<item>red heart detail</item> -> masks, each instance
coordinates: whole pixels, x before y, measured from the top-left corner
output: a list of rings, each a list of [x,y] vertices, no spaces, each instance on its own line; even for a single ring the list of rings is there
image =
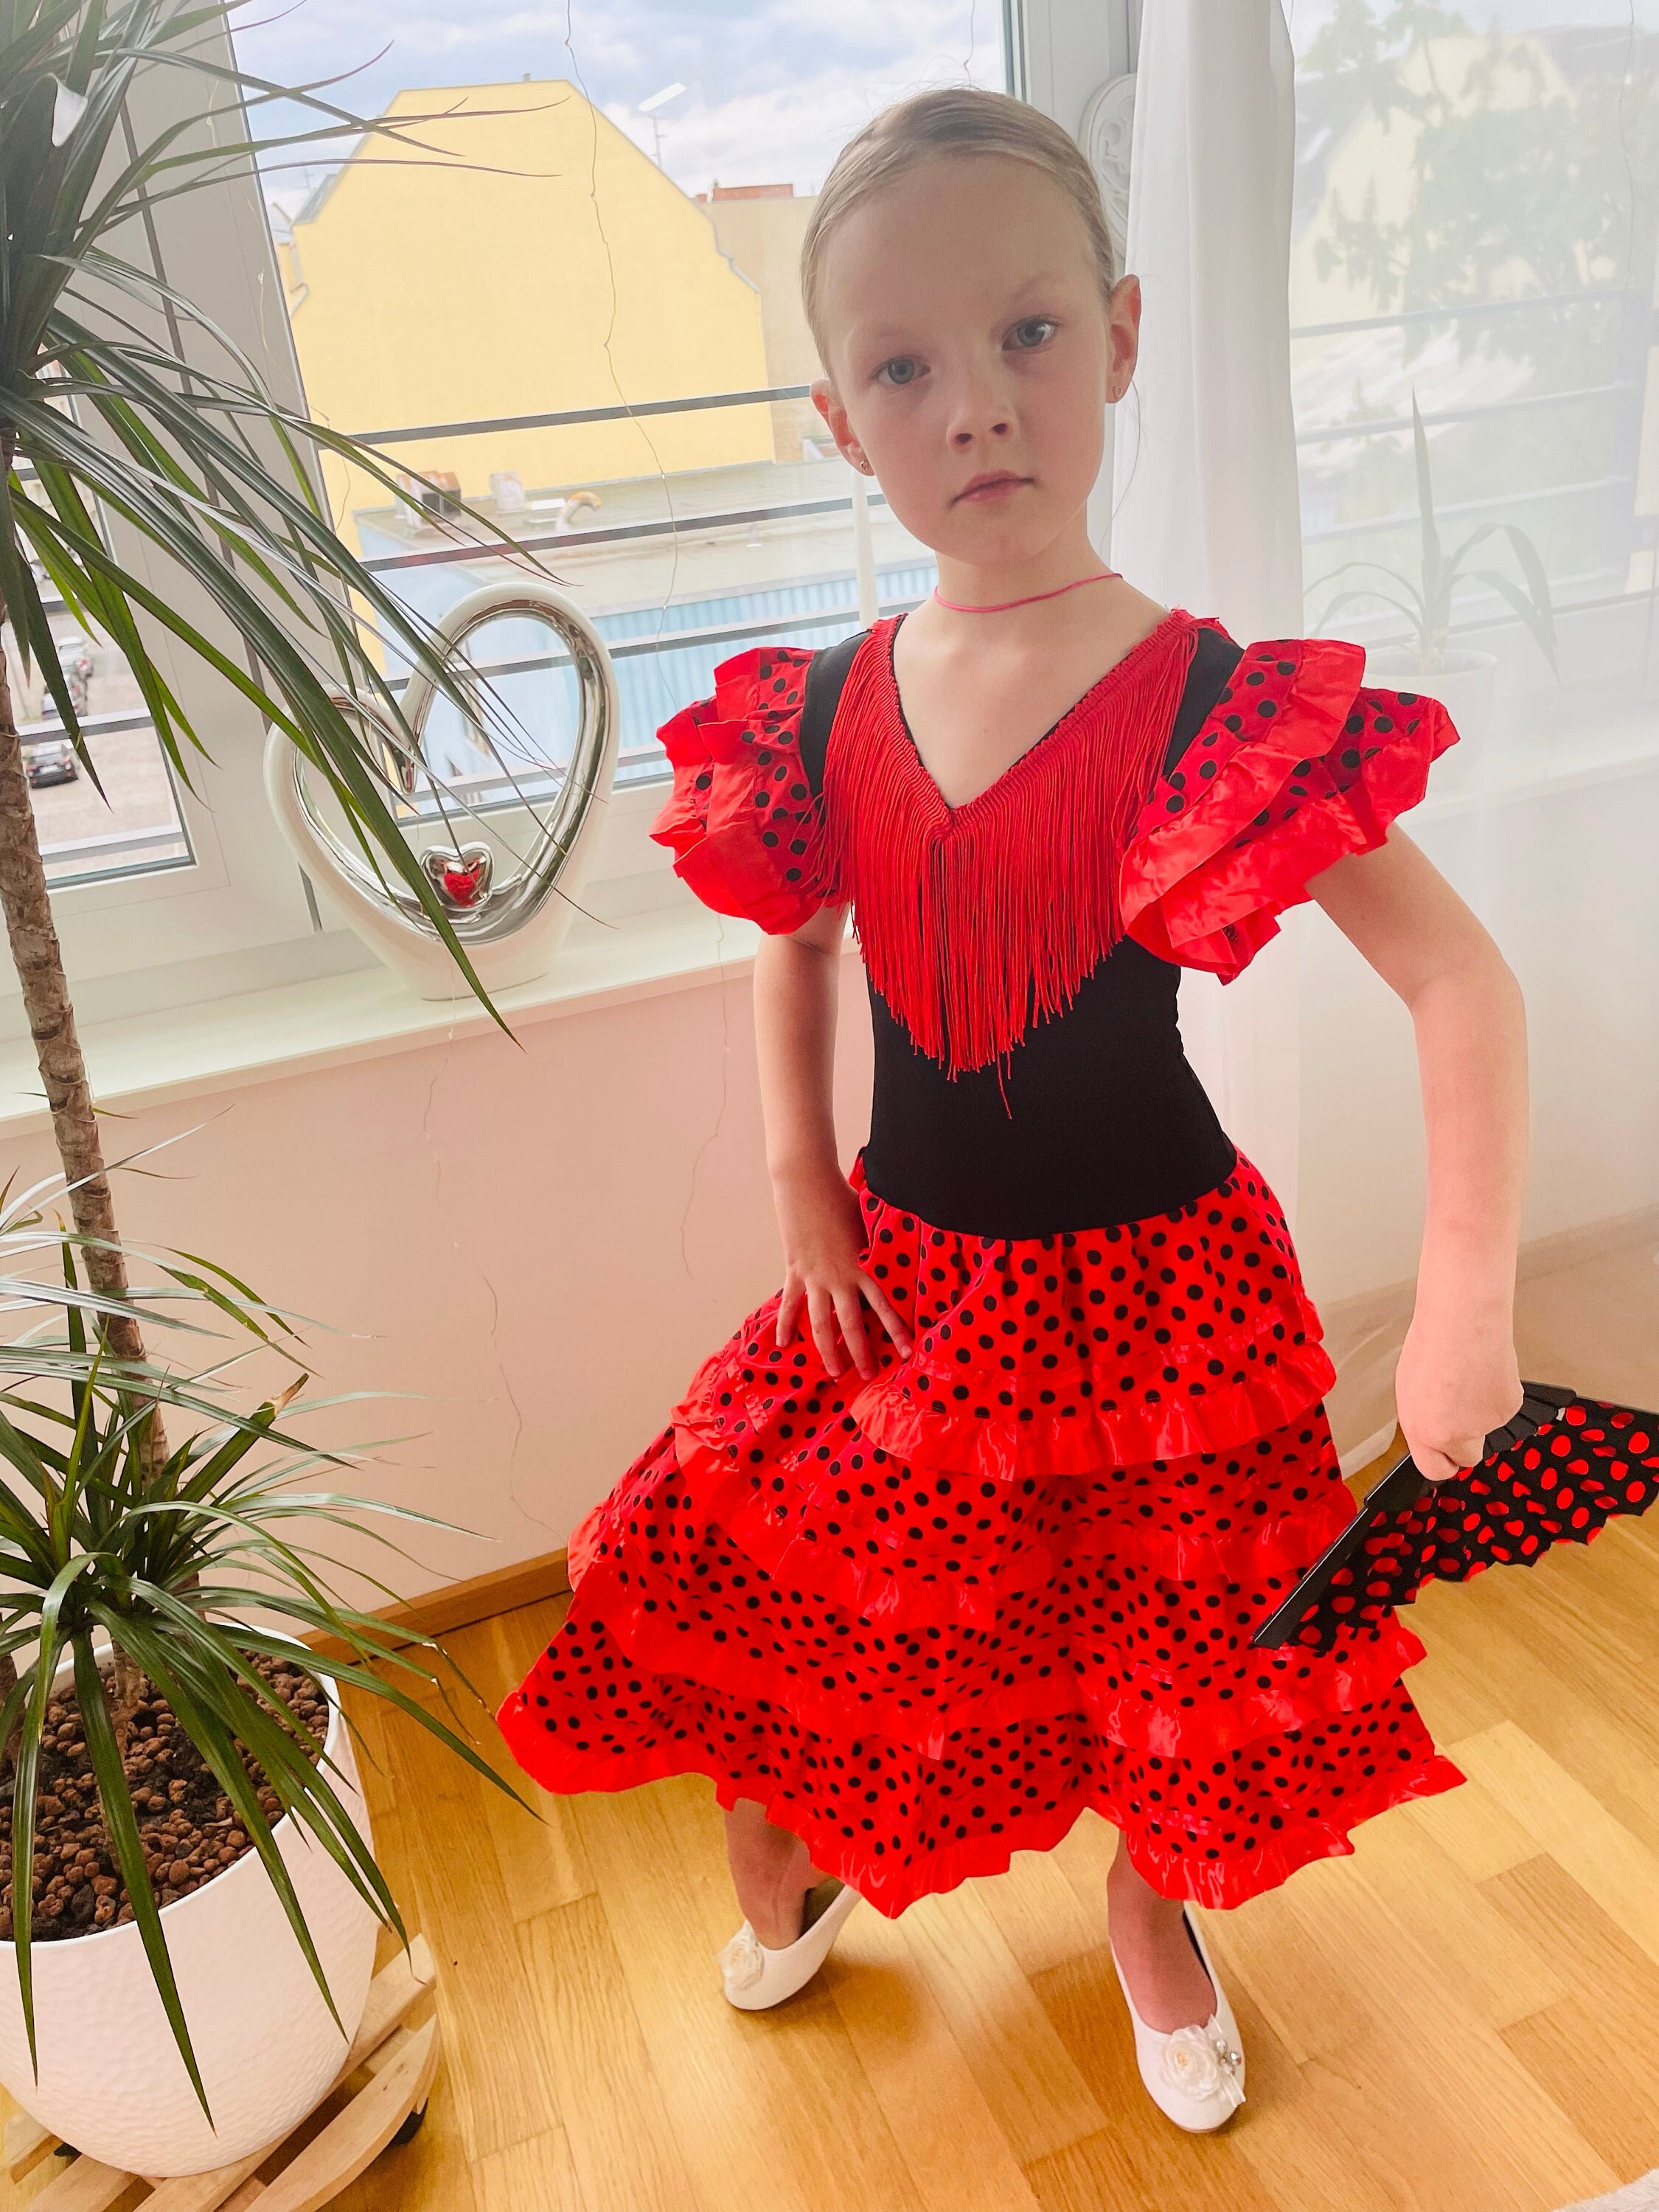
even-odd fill
[[[482,872],[481,867],[475,866],[470,868],[447,867],[442,871],[441,882],[446,893],[456,905],[465,906],[474,902],[477,896]]]

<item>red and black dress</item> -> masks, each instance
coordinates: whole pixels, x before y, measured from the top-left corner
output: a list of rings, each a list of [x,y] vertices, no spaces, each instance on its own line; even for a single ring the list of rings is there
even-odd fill
[[[829,1375],[805,1322],[776,1348],[775,1293],[703,1364],[667,1423],[572,1540],[569,1617],[498,1718],[519,1762],[552,1790],[614,1790],[689,1771],[710,1777],[723,1805],[750,1796],[884,1914],[1058,1841],[1087,1806],[1122,1828],[1133,1864],[1163,1894],[1230,1908],[1350,1843],[1360,1820],[1466,1779],[1437,1749],[1400,1678],[1425,1648],[1396,1618],[1323,1655],[1248,1648],[1249,1634],[1352,1514],[1321,1401],[1334,1376],[1279,1206],[1227,1137],[1182,1051],[1176,1012],[1181,965],[1236,976],[1322,868],[1378,846],[1455,733],[1436,701],[1362,685],[1363,650],[1322,638],[1236,644],[1218,623],[1176,609],[979,797],[953,809],[937,789],[905,725],[893,672],[894,617],[824,653],[763,647],[723,663],[714,692],[665,726],[674,787],[652,830],[706,904],[787,933],[826,902],[848,901],[869,982],[876,1053],[871,1134],[851,1170],[868,1240],[863,1260],[913,1332],[907,1359],[868,1316],[877,1375]]]

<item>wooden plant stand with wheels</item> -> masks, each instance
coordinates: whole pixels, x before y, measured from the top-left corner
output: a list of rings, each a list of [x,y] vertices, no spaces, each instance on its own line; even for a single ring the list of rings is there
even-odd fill
[[[257,2179],[257,2170],[283,2155],[285,2142],[276,2142],[221,2170],[149,2181],[139,2212],[307,2212],[328,2205],[392,2143],[409,2141],[422,2120],[439,2056],[438,2023],[432,2005],[434,1972],[428,1946],[418,1936],[376,1975],[371,1985],[362,2021],[329,2099],[346,2088],[349,2098],[266,2184]],[[107,2212],[141,2178],[82,2155],[75,2157],[31,2203],[33,2212]],[[8,2128],[3,2161],[15,2181],[60,2151],[59,2140],[26,2114],[19,2114]]]

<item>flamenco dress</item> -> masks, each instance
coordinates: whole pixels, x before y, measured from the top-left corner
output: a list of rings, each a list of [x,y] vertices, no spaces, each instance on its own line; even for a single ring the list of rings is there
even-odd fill
[[[897,617],[820,653],[763,646],[721,664],[714,690],[663,728],[674,784],[652,829],[702,902],[782,933],[830,902],[848,902],[868,980],[875,1051],[871,1133],[849,1170],[866,1238],[861,1258],[912,1332],[908,1358],[867,1315],[876,1374],[830,1374],[805,1323],[779,1348],[775,1292],[708,1357],[659,1431],[571,1539],[569,1614],[497,1719],[519,1763],[551,1791],[615,1790],[685,1771],[708,1776],[723,1806],[750,1797],[884,1915],[1060,1840],[1086,1807],[1119,1826],[1133,1867],[1163,1895],[1227,1909],[1352,1846],[1358,1822],[1467,1778],[1437,1749],[1401,1678],[1425,1648],[1394,1615],[1325,1653],[1249,1649],[1249,1633],[1353,1514],[1321,1401],[1334,1377],[1279,1203],[1225,1134],[1181,1048],[1175,995],[1182,966],[1237,976],[1322,868],[1379,846],[1455,733],[1438,702],[1363,684],[1363,649],[1325,638],[1236,643],[1218,622],[1175,609],[983,793],[953,809],[933,784],[905,724],[891,660]]]

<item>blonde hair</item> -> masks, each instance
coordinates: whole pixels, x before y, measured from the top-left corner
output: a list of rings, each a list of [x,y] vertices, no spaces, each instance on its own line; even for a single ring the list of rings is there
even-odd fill
[[[823,184],[803,237],[799,283],[805,313],[826,373],[830,364],[822,319],[822,289],[826,246],[837,224],[872,193],[932,158],[997,155],[1028,161],[1059,185],[1080,215],[1103,296],[1110,292],[1119,274],[1096,178],[1079,147],[1061,125],[1036,108],[1009,95],[969,87],[949,87],[922,92],[882,111],[843,147]]]

